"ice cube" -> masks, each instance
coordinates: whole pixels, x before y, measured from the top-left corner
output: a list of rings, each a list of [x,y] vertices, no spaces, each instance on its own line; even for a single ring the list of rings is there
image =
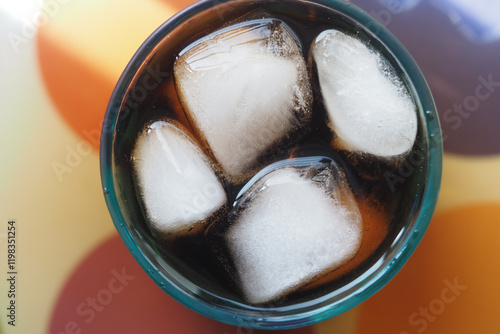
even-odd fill
[[[176,126],[167,122],[158,121],[141,133],[134,148],[133,155],[134,166],[147,215],[152,225],[156,230],[166,233],[178,232],[191,227],[207,218],[227,202],[226,195],[224,190],[210,163],[190,137]]]
[[[315,61],[323,99],[328,115],[331,127],[336,135],[335,144],[338,148],[385,157],[397,156],[408,152],[412,147],[416,138],[417,126],[416,108],[406,88],[387,61],[381,54],[371,49],[358,39],[335,30],[326,30],[317,36],[312,47],[312,54]]]
[[[228,179],[239,180],[254,167],[256,160],[266,149],[275,144],[298,128],[307,124],[311,116],[310,106],[312,97],[305,61],[300,48],[283,22],[273,19],[259,19],[236,24],[212,33],[184,49],[175,63],[174,70],[177,90],[183,107],[194,126],[208,143]]]
[[[256,182],[238,200],[234,209],[236,216],[225,237],[236,271],[237,281],[247,301],[255,304],[273,301],[327,273],[338,268],[353,258],[359,249],[362,237],[362,218],[344,175],[334,163],[298,168],[294,167],[279,168],[269,173]]]

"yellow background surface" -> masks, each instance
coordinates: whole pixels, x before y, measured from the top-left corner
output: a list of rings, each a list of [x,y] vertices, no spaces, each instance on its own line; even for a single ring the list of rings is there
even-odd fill
[[[169,17],[191,1],[86,0],[46,1],[42,7],[39,1],[0,1],[0,100],[2,104],[0,120],[0,251],[2,276],[5,271],[6,237],[6,223],[13,219],[17,223],[18,291],[18,317],[16,327],[7,326],[6,307],[8,285],[6,279],[0,279],[1,329],[3,333],[48,333],[51,318],[59,296],[71,274],[94,249],[117,234],[110,218],[102,195],[96,134],[99,129],[107,101],[116,81],[135,51],[149,34]],[[424,240],[401,273],[373,298],[340,316],[313,326],[311,331],[318,334],[337,333],[416,333],[425,326],[425,333],[500,333],[500,291],[497,279],[500,275],[497,257],[500,252],[500,155],[474,157],[445,153],[442,188],[434,219]],[[421,315],[421,308],[438,307],[447,283],[456,280],[467,287],[432,320]],[[28,31],[37,18],[39,22],[31,35]]]

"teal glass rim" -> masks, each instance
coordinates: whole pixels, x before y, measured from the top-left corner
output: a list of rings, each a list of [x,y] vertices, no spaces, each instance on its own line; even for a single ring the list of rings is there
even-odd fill
[[[342,313],[361,303],[378,291],[392,279],[412,254],[421,240],[429,224],[436,205],[440,185],[442,168],[442,139],[438,116],[432,96],[423,75],[410,55],[394,36],[371,16],[352,4],[340,0],[318,1],[303,1],[322,5],[333,9],[349,17],[360,24],[391,52],[406,74],[423,115],[419,115],[427,132],[427,161],[420,204],[410,221],[394,241],[389,252],[372,267],[352,282],[331,294],[327,294],[310,302],[272,308],[263,308],[251,306],[223,298],[197,287],[174,270],[164,270],[168,265],[157,256],[154,250],[137,231],[125,216],[118,198],[119,188],[115,178],[113,168],[114,160],[115,128],[122,102],[135,75],[152,50],[170,32],[181,23],[208,9],[232,1],[236,2],[240,0],[204,0],[193,4],[175,15],[163,24],[142,44],[129,63],[120,78],[110,99],[104,119],[101,136],[100,157],[102,185],[107,205],[116,229],[129,251],[144,270],[160,288],[172,297],[189,308],[210,318],[236,326],[264,329],[287,329],[310,325],[327,319]]]

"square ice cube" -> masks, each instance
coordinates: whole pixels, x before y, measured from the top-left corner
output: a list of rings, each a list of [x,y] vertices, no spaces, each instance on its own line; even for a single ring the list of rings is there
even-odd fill
[[[237,280],[246,299],[251,303],[265,303],[276,299],[287,293],[295,290],[316,278],[341,266],[354,257],[360,246],[362,235],[362,221],[361,216],[348,184],[340,170],[333,164],[311,174],[311,168],[303,168],[287,167],[274,170],[255,183],[238,201],[235,207],[236,213],[235,221],[229,228],[225,237],[229,251],[236,268]]]
[[[261,19],[235,24],[210,34],[184,49],[175,63],[174,70],[177,90],[185,112],[193,125],[207,142],[227,177],[232,180],[241,180],[254,167],[256,160],[267,149],[295,130],[307,124],[311,117],[310,107],[312,96],[305,62],[300,48],[285,24],[275,19]]]

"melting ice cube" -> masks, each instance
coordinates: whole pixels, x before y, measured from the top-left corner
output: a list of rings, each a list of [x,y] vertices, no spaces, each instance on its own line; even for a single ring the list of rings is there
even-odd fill
[[[176,85],[183,107],[191,121],[208,143],[213,153],[227,176],[234,181],[240,179],[254,167],[257,158],[268,148],[298,128],[307,124],[311,116],[310,107],[312,97],[305,62],[299,46],[283,22],[273,19],[260,19],[236,24],[215,32],[189,46],[181,53],[174,66]]]
[[[133,155],[134,166],[138,180],[140,190],[149,220],[155,229],[166,233],[182,231],[205,219],[226,203],[227,199],[223,188],[210,163],[190,137],[172,124],[165,122],[156,122],[140,135],[134,148]]]
[[[382,56],[369,48],[359,40],[336,30],[326,30],[319,35],[313,43],[312,52],[315,61],[324,102],[329,116],[330,124],[336,136],[336,144],[339,148],[386,157],[395,156],[408,152],[412,147],[416,137],[417,125],[416,108],[406,88]]]
[[[237,279],[247,301],[251,303],[265,303],[276,299],[310,282],[315,278],[339,267],[348,262],[357,252],[360,246],[362,235],[362,218],[344,175],[334,163],[299,168],[293,167],[279,168],[269,173],[255,183],[238,200],[234,208],[236,217],[227,232],[225,238],[237,272]]]

